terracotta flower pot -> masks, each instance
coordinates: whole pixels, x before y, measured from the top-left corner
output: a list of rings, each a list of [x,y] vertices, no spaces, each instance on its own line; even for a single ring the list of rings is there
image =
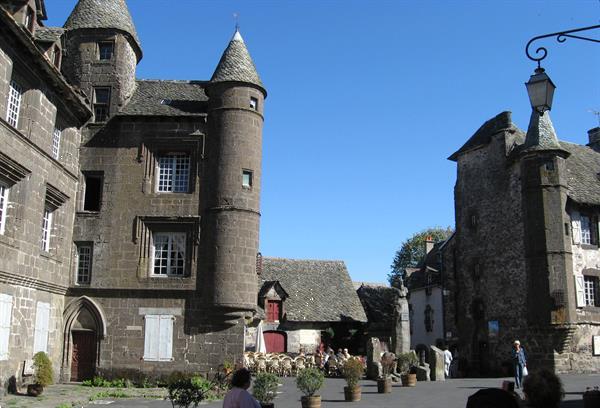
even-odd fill
[[[344,389],[345,401],[352,402],[356,402],[361,400],[361,387],[357,385],[358,386],[352,387],[344,387]]]
[[[381,379],[377,380],[377,385],[378,393],[391,393],[392,389],[392,382],[390,378],[384,378],[386,379]]]
[[[27,395],[31,396],[36,397],[42,394],[43,390],[44,389],[42,385],[38,384],[29,384],[27,387]]]
[[[416,374],[402,374],[401,377],[402,385],[406,387],[412,387],[416,386],[417,381]]]
[[[321,396],[302,396],[301,399],[302,408],[321,408]]]

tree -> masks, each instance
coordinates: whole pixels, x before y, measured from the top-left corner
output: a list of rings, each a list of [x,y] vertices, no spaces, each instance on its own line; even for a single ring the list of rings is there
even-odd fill
[[[406,268],[415,267],[418,263],[425,255],[425,242],[429,236],[433,242],[439,242],[445,240],[455,231],[450,227],[443,228],[441,227],[431,227],[416,233],[410,238],[403,242],[400,248],[396,251],[394,259],[391,267],[392,271],[388,274],[388,279],[391,285],[395,287],[399,287],[401,281],[404,281],[406,274]]]

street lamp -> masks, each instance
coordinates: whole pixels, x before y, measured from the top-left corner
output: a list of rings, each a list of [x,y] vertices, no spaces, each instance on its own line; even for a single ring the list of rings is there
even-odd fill
[[[543,115],[545,111],[551,110],[554,92],[556,87],[543,68],[538,67],[525,85],[526,86],[532,108]]]

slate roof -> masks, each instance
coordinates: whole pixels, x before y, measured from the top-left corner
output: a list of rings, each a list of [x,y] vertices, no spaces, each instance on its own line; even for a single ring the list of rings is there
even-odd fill
[[[369,322],[373,322],[387,327],[393,323],[394,313],[394,307],[398,294],[398,289],[388,286],[363,284],[356,290],[365,311]]]
[[[202,114],[206,113],[206,107],[208,99],[204,90],[205,81],[179,81],[157,80],[137,80],[135,90],[127,105],[122,108],[118,115],[123,116],[186,116]]]
[[[522,152],[530,151],[553,150],[562,150],[560,145],[550,117],[550,113],[548,110],[544,115],[540,115],[537,111],[532,111],[532,113],[525,141],[521,149]]]
[[[36,41],[53,43],[59,40],[65,30],[61,27],[37,27],[35,31],[35,39]]]
[[[600,168],[600,153],[587,146],[561,141],[560,143],[562,148],[571,154],[566,161],[567,166],[568,188],[568,196],[573,200],[579,203],[585,204],[600,205],[600,180],[599,176]]]
[[[140,42],[125,0],[79,0],[74,9],[68,18],[64,25],[64,29],[70,30],[88,28],[111,28],[120,30],[130,35],[134,42],[137,48],[138,60],[140,60],[142,54]]]
[[[210,81],[211,83],[228,82],[243,82],[253,84],[259,87],[264,91],[264,87],[260,79],[253,61],[247,49],[243,39],[237,30],[228,46],[224,52]]]
[[[497,132],[514,127],[511,118],[511,112],[505,110],[493,118],[485,122],[468,140],[462,147],[451,155],[448,159],[454,161],[456,161],[459,155],[465,152],[490,143],[492,136]]]
[[[284,290],[290,295],[284,303],[287,321],[304,322],[328,322],[351,321],[367,322],[366,316],[362,306],[343,261],[309,260],[300,260],[264,257],[263,262],[263,268],[259,280],[259,288],[266,282],[279,281]]]

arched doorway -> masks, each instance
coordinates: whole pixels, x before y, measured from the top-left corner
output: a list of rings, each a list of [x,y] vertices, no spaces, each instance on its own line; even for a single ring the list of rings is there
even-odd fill
[[[100,341],[105,335],[106,326],[104,316],[99,306],[92,300],[84,296],[73,300],[67,306],[64,313],[65,329],[65,340],[63,357],[62,376],[63,381],[81,381],[92,378],[95,374],[99,357],[100,347]]]
[[[279,331],[265,331],[264,334],[265,343],[266,347],[266,351],[269,353],[286,353],[287,349],[286,333]]]

